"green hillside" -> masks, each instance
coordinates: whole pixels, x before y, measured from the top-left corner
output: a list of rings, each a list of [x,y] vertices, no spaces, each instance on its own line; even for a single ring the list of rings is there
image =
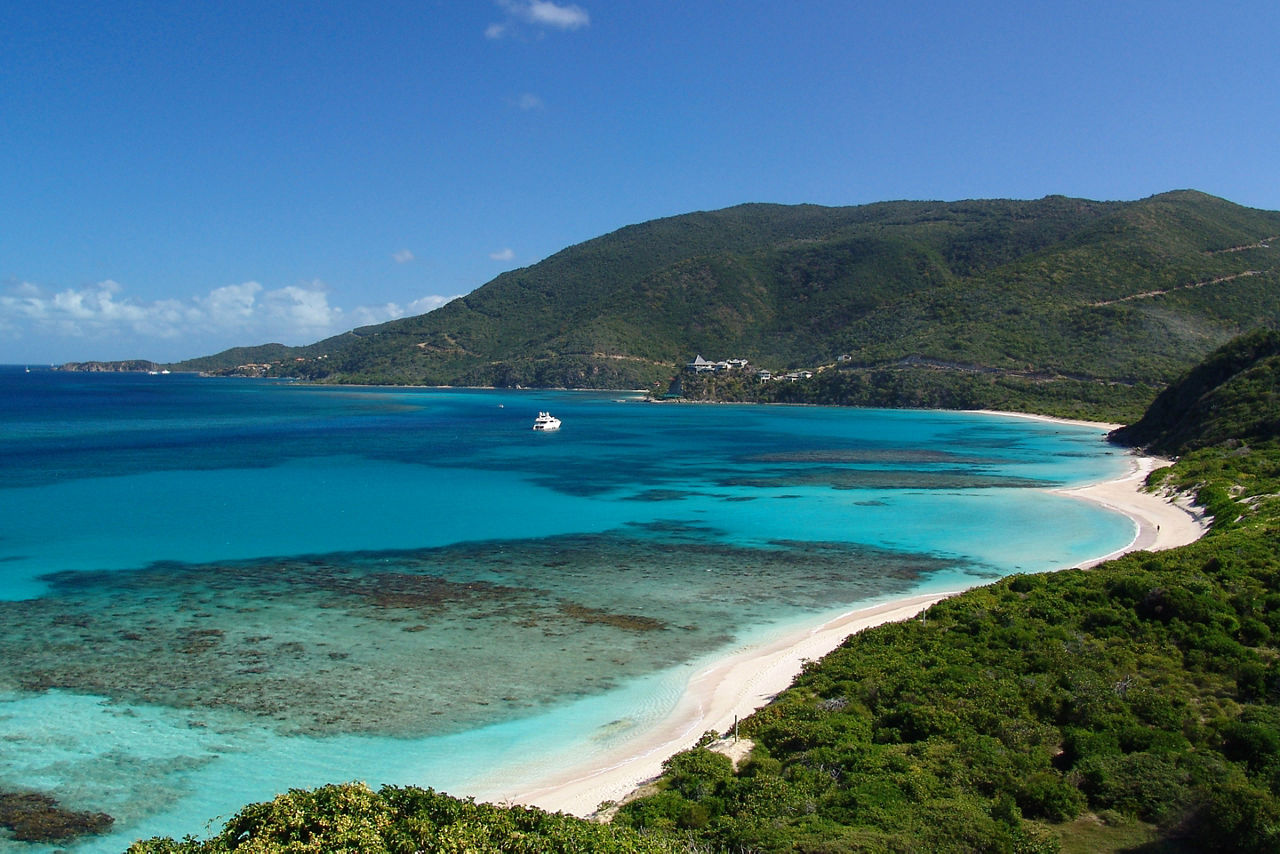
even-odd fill
[[[840,365],[844,377],[893,372],[893,385],[925,389],[920,403],[930,403],[929,389],[963,389],[961,405],[999,404],[1063,381],[1070,391],[1042,397],[1081,398],[1086,387],[1095,387],[1104,410],[1137,413],[1161,388],[1212,349],[1248,329],[1280,323],[1280,213],[1249,209],[1195,191],[1180,191],[1126,203],[1050,197],[1034,201],[894,202],[843,208],[754,204],[667,218],[631,226],[564,250],[535,265],[508,273],[429,314],[359,329],[304,348],[251,348],[178,364],[180,369],[219,370],[250,362],[273,362],[272,373],[329,382],[452,385],[664,388],[675,370],[699,352],[711,359],[739,357],[772,371]],[[839,401],[837,386],[820,394]]]
[[[1226,442],[1265,441],[1280,438],[1280,333],[1272,330],[1257,330],[1219,350],[1158,396],[1141,420],[1116,432],[1113,438],[1123,443],[1147,447],[1155,453],[1173,455]]]

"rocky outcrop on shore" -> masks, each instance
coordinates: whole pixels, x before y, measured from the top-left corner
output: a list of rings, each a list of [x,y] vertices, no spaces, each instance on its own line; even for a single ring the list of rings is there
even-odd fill
[[[161,366],[157,363],[147,360],[124,360],[122,361],[104,361],[70,362],[57,366],[55,370],[74,372],[147,372],[160,370]]]

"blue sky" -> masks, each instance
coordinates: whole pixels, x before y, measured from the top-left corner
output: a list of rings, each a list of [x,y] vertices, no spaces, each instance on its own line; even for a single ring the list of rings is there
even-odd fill
[[[756,201],[848,205],[891,199],[1032,198],[1057,193],[1099,199],[1135,199],[1177,188],[1199,189],[1252,207],[1280,210],[1280,3],[1268,2],[938,2],[626,0],[382,0],[378,1],[12,0],[0,6],[0,363],[137,358],[168,361],[269,341],[301,345],[356,326],[422,312],[577,242],[647,219]]]

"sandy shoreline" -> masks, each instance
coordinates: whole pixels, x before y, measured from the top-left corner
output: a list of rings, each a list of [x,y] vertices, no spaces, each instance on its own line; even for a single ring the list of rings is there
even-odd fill
[[[1185,497],[1165,496],[1143,490],[1147,477],[1152,471],[1171,465],[1171,461],[1153,457],[1133,455],[1129,473],[1122,478],[1077,488],[1053,490],[1057,493],[1089,501],[1128,516],[1136,525],[1135,538],[1125,547],[1081,564],[1086,568],[1135,550],[1157,551],[1186,545],[1200,538],[1207,531],[1209,523],[1202,510],[1194,506]]]
[[[666,719],[588,767],[569,767],[503,799],[508,801],[581,816],[591,816],[602,802],[620,800],[659,774],[666,758],[693,745],[704,731],[729,732],[735,721],[765,705],[791,684],[806,660],[817,660],[838,647],[849,634],[884,623],[913,618],[934,603],[956,592],[916,595],[845,613],[819,626],[791,633],[766,644],[749,646],[705,666],[692,677],[675,709]],[[1147,475],[1169,461],[1133,454],[1129,471],[1117,480],[1054,492],[1097,504],[1127,516],[1135,524],[1135,536],[1126,547],[1082,564],[1091,566],[1130,551],[1171,549],[1195,541],[1208,529],[1205,517],[1187,504],[1142,491]],[[1007,413],[987,413],[1108,429],[1117,426]]]
[[[843,614],[821,625],[788,634],[764,645],[746,647],[699,670],[691,679],[672,713],[664,721],[596,763],[594,768],[570,768],[510,797],[510,801],[583,816],[591,815],[602,802],[619,800],[660,773],[663,762],[671,755],[692,746],[708,729],[722,734],[732,729],[735,719],[746,717],[790,685],[807,660],[818,659],[835,649],[848,636],[868,627],[913,617],[929,606],[955,592],[915,595]]]
[[[1052,490],[1056,493],[1086,500],[1127,516],[1135,525],[1136,530],[1133,540],[1123,548],[1080,564],[1083,568],[1096,565],[1131,551],[1142,550],[1158,551],[1187,545],[1203,536],[1209,524],[1202,511],[1182,496],[1165,496],[1144,491],[1145,482],[1151,472],[1173,464],[1170,460],[1131,452],[1129,473],[1115,479],[1081,487]],[[993,411],[980,411],[984,414],[1091,427],[1109,432],[1123,425],[1057,418],[1021,413]]]

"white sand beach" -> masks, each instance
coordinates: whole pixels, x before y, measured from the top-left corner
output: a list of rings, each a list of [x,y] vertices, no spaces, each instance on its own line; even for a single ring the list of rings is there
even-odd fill
[[[510,801],[581,816],[591,816],[602,802],[620,800],[660,774],[664,759],[693,745],[705,731],[730,732],[736,720],[767,704],[793,681],[807,660],[815,660],[836,649],[849,634],[885,623],[913,618],[933,604],[955,593],[912,596],[847,613],[814,628],[798,631],[766,645],[746,647],[696,673],[670,717],[590,767],[570,767],[506,798]],[[1185,545],[1201,537],[1207,528],[1207,521],[1189,504],[1142,491],[1149,472],[1170,462],[1134,454],[1128,474],[1112,481],[1055,492],[1098,504],[1128,516],[1137,526],[1133,540],[1124,548],[1081,565],[1091,566],[1133,550],[1159,550]],[[989,413],[1036,418],[1013,413]],[[1090,424],[1104,429],[1112,425]]]
[[[914,617],[928,606],[955,593],[941,593],[904,598],[844,614],[817,627],[796,632],[762,646],[746,647],[694,674],[672,713],[663,721],[591,768],[566,768],[564,772],[543,781],[535,787],[509,796],[512,802],[583,816],[591,815],[602,802],[619,800],[661,773],[662,763],[671,755],[692,746],[708,729],[722,734],[732,729],[736,718],[742,718],[765,705],[792,682],[807,660],[818,659],[835,649],[846,637],[870,626]]]
[[[1208,529],[1209,523],[1200,509],[1196,507],[1184,496],[1161,495],[1144,491],[1144,486],[1151,472],[1173,464],[1171,460],[1131,452],[1129,473],[1119,478],[1082,487],[1057,490],[1053,492],[1093,502],[1129,517],[1137,527],[1134,539],[1125,547],[1083,563],[1082,567],[1093,566],[1132,551],[1142,550],[1157,551],[1186,545],[1200,538]],[[982,411],[983,414],[1092,427],[1110,432],[1123,425],[1066,419],[1012,412]]]
[[[1086,568],[1129,552],[1140,550],[1157,551],[1186,545],[1198,539],[1208,530],[1209,522],[1202,511],[1183,496],[1164,496],[1142,490],[1151,471],[1171,465],[1171,461],[1153,457],[1134,455],[1131,460],[1129,473],[1122,478],[1072,489],[1055,490],[1059,493],[1089,501],[1127,515],[1137,525],[1133,541],[1125,547],[1082,564]]]

